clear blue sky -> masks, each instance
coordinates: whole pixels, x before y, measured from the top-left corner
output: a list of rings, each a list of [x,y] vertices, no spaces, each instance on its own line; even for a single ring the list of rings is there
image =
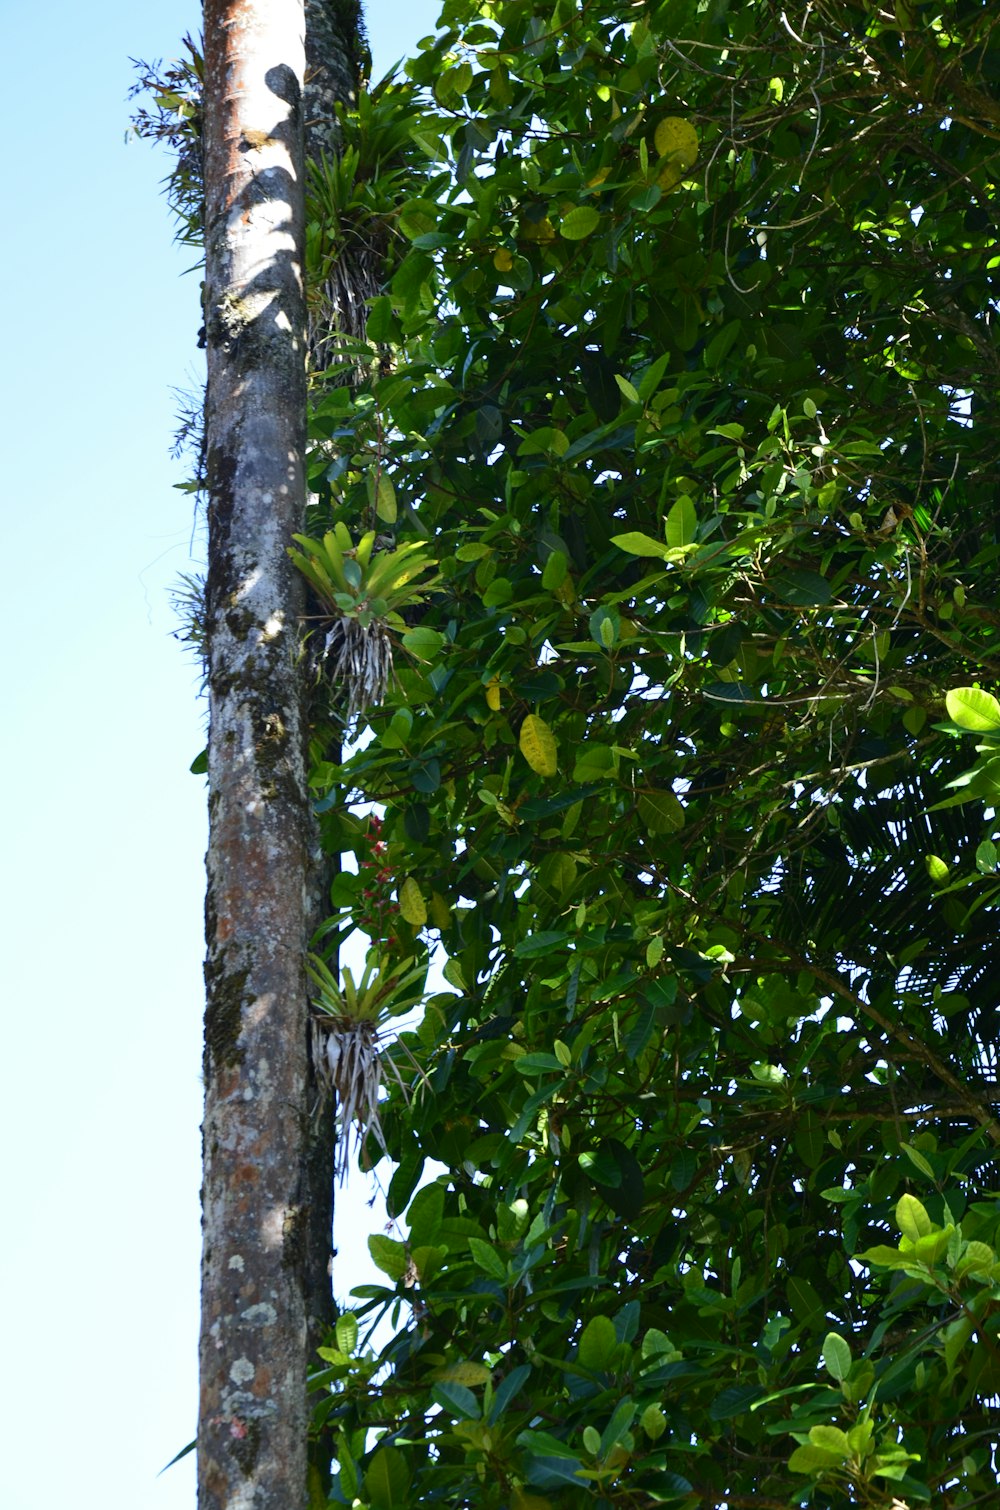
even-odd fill
[[[193,255],[176,248],[159,185],[168,160],[144,144],[124,144],[131,57],[175,57],[184,31],[199,31],[199,7],[189,0],[26,6],[2,0],[0,36],[6,67],[4,290],[2,579],[6,645],[1,743],[0,914],[6,1036],[0,1056],[0,1145],[4,1151],[0,1289],[3,1302],[3,1510],[194,1510],[192,1459],[156,1478],[157,1470],[193,1436],[197,1398],[204,788],[186,769],[204,742],[197,670],[172,638],[171,584],[199,553],[190,501],[172,487],[184,474],[167,456],[176,407],[171,388],[197,385],[198,273],[182,276]],[[434,26],[437,0],[374,0],[367,17],[378,76]],[[350,1288],[362,1217],[371,1224],[362,1190],[342,1207],[338,1291]]]

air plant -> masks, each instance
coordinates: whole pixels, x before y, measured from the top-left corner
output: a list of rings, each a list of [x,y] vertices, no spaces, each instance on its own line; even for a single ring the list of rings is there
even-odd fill
[[[372,1131],[383,1151],[387,1151],[379,1119],[379,1096],[387,1065],[406,1097],[407,1091],[394,1059],[383,1048],[391,1020],[422,1001],[426,968],[408,959],[388,968],[378,948],[369,951],[362,975],[356,983],[349,967],[342,968],[340,982],[320,956],[310,954],[305,968],[316,990],[313,996],[313,1052],[318,1074],[336,1092],[341,1128],[335,1158],[335,1172],[343,1183],[348,1169],[353,1131],[355,1153]]]
[[[417,582],[437,564],[423,553],[420,542],[409,542],[393,549],[375,550],[379,539],[374,531],[367,532],[355,546],[345,525],[339,522],[319,540],[301,534],[292,537],[302,549],[288,548],[291,559],[309,582],[329,616],[322,657],[329,679],[347,690],[347,720],[382,700],[392,668],[392,633],[403,633],[407,627],[400,610],[421,602],[427,590],[437,582],[437,576]]]

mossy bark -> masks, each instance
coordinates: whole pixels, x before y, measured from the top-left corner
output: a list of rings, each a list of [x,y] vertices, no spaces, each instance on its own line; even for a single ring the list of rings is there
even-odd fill
[[[303,963],[309,925],[308,884],[315,855],[306,780],[299,642],[301,585],[285,550],[305,511],[305,309],[302,283],[304,0],[205,0],[205,206],[208,381],[206,408],[210,530],[206,614],[210,716],[210,836],[208,860],[201,1385],[198,1443],[199,1510],[299,1510],[306,1498],[308,1256],[301,1232],[308,1227],[303,1174],[309,1159],[307,994]]]

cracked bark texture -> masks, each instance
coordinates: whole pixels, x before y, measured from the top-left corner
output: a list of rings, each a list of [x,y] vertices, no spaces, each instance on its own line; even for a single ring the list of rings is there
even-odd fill
[[[309,874],[315,858],[306,780],[298,623],[303,589],[285,550],[304,513],[305,311],[302,283],[304,0],[205,0],[205,189],[209,566],[206,594],[210,713],[205,1069],[201,1382],[198,1457],[199,1510],[299,1510],[306,1502],[308,1255],[309,1086],[306,982],[302,965],[309,927]]]
[[[318,160],[322,153],[339,153],[341,143],[335,111],[336,105],[354,103],[370,58],[365,36],[361,0],[305,0],[307,69],[304,96],[304,117],[307,159]]]

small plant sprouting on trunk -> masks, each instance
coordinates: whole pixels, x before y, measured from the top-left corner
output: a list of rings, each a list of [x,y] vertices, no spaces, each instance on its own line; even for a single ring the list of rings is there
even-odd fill
[[[339,523],[320,540],[300,534],[293,537],[301,549],[288,548],[292,561],[309,582],[327,613],[321,663],[331,683],[346,693],[348,723],[359,713],[381,701],[392,670],[392,633],[402,634],[407,629],[401,611],[421,602],[427,590],[437,582],[437,576],[418,581],[427,571],[434,571],[436,563],[424,554],[418,541],[390,549],[376,550],[379,538],[374,531],[367,532],[355,546],[344,523]]]
[[[342,1135],[337,1139],[336,1174],[343,1183],[348,1172],[353,1130],[355,1152],[359,1151],[371,1131],[384,1151],[385,1145],[378,1114],[379,1094],[387,1066],[406,1096],[406,1088],[393,1058],[383,1049],[391,1021],[422,1001],[426,967],[408,959],[389,967],[379,949],[369,950],[362,974],[356,983],[349,967],[342,968],[339,981],[324,960],[311,953],[305,966],[313,987],[313,1055],[318,1074],[334,1089],[338,1101]]]

